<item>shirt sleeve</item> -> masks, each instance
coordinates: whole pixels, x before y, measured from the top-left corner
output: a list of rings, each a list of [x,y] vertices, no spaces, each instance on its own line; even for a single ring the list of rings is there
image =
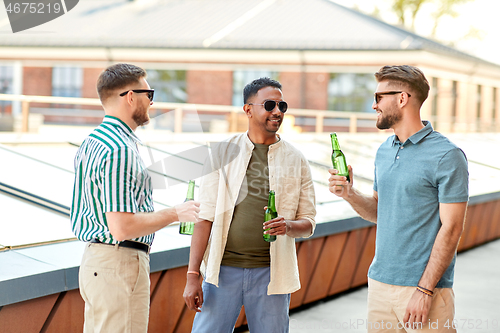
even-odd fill
[[[199,191],[199,195],[200,209],[199,218],[212,222],[214,221],[215,217],[216,206],[219,184],[220,162],[213,160],[218,156],[213,150],[206,159],[203,168],[203,175],[201,179]]]
[[[311,233],[303,238],[307,238],[313,235],[316,225],[315,219],[316,211],[315,196],[314,185],[312,179],[310,167],[308,161],[303,156],[302,160],[301,181],[301,186],[299,198],[299,202],[296,215],[296,219],[306,219],[312,224]]]
[[[141,180],[142,176],[137,174],[138,167],[138,162],[136,157],[132,150],[126,147],[120,147],[108,153],[101,168],[102,182],[102,191],[101,196],[104,208],[104,212],[123,212],[136,213],[138,210],[138,201],[135,196],[136,182]]]
[[[461,149],[456,148],[449,151],[441,158],[436,175],[438,190],[439,203],[449,203],[464,202],[468,201],[469,195],[469,178],[467,160],[465,155]]]

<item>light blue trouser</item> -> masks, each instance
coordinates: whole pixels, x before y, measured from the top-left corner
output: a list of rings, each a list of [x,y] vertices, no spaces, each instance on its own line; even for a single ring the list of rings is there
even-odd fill
[[[241,268],[225,266],[221,266],[219,277],[219,288],[204,281],[202,286],[204,302],[200,312],[196,314],[193,324],[192,333],[232,333],[242,306],[244,306],[250,333],[289,333],[289,312],[290,294],[272,295],[267,295],[267,289],[270,279],[270,268]]]

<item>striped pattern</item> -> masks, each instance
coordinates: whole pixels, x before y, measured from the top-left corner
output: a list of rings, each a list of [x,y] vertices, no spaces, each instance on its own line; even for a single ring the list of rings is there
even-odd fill
[[[103,242],[113,244],[117,242],[110,233],[107,224],[105,212],[127,212],[132,213],[153,211],[152,188],[151,179],[137,149],[137,144],[139,140],[128,126],[116,117],[106,116],[103,121],[85,140],[80,147],[75,158],[75,179],[71,212],[72,229],[79,240],[86,241],[97,239]],[[155,234],[151,234],[133,240],[151,245]]]

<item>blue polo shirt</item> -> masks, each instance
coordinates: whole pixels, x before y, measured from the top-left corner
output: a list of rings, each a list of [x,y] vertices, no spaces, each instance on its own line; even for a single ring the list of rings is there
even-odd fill
[[[441,226],[439,211],[439,203],[468,202],[468,170],[467,161],[463,151],[441,134],[434,131],[430,123],[423,120],[425,127],[410,137],[403,143],[394,135],[381,145],[376,155],[374,189],[378,194],[378,205],[376,247],[375,256],[368,273],[369,278],[388,284],[406,286],[417,286],[428,262],[436,236]],[[441,288],[452,287],[456,255],[436,287]]]

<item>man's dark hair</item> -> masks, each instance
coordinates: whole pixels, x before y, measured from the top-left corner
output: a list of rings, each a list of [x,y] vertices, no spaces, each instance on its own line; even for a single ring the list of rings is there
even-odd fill
[[[274,87],[280,89],[282,88],[282,86],[279,82],[268,77],[262,77],[258,79],[256,79],[245,86],[243,91],[244,103],[245,104],[247,104],[248,99],[257,94],[260,89],[267,87]]]
[[[116,92],[117,89],[124,88],[132,84],[139,83],[140,79],[147,76],[146,70],[131,64],[120,63],[108,67],[99,76],[97,83],[97,92],[102,103],[104,103],[106,99]]]
[[[422,71],[416,67],[408,65],[403,65],[399,66],[383,66],[375,75],[377,82],[388,81],[392,83],[399,84],[403,88],[409,89],[412,93],[412,97],[415,97],[422,104],[427,99],[430,88],[429,84]]]

